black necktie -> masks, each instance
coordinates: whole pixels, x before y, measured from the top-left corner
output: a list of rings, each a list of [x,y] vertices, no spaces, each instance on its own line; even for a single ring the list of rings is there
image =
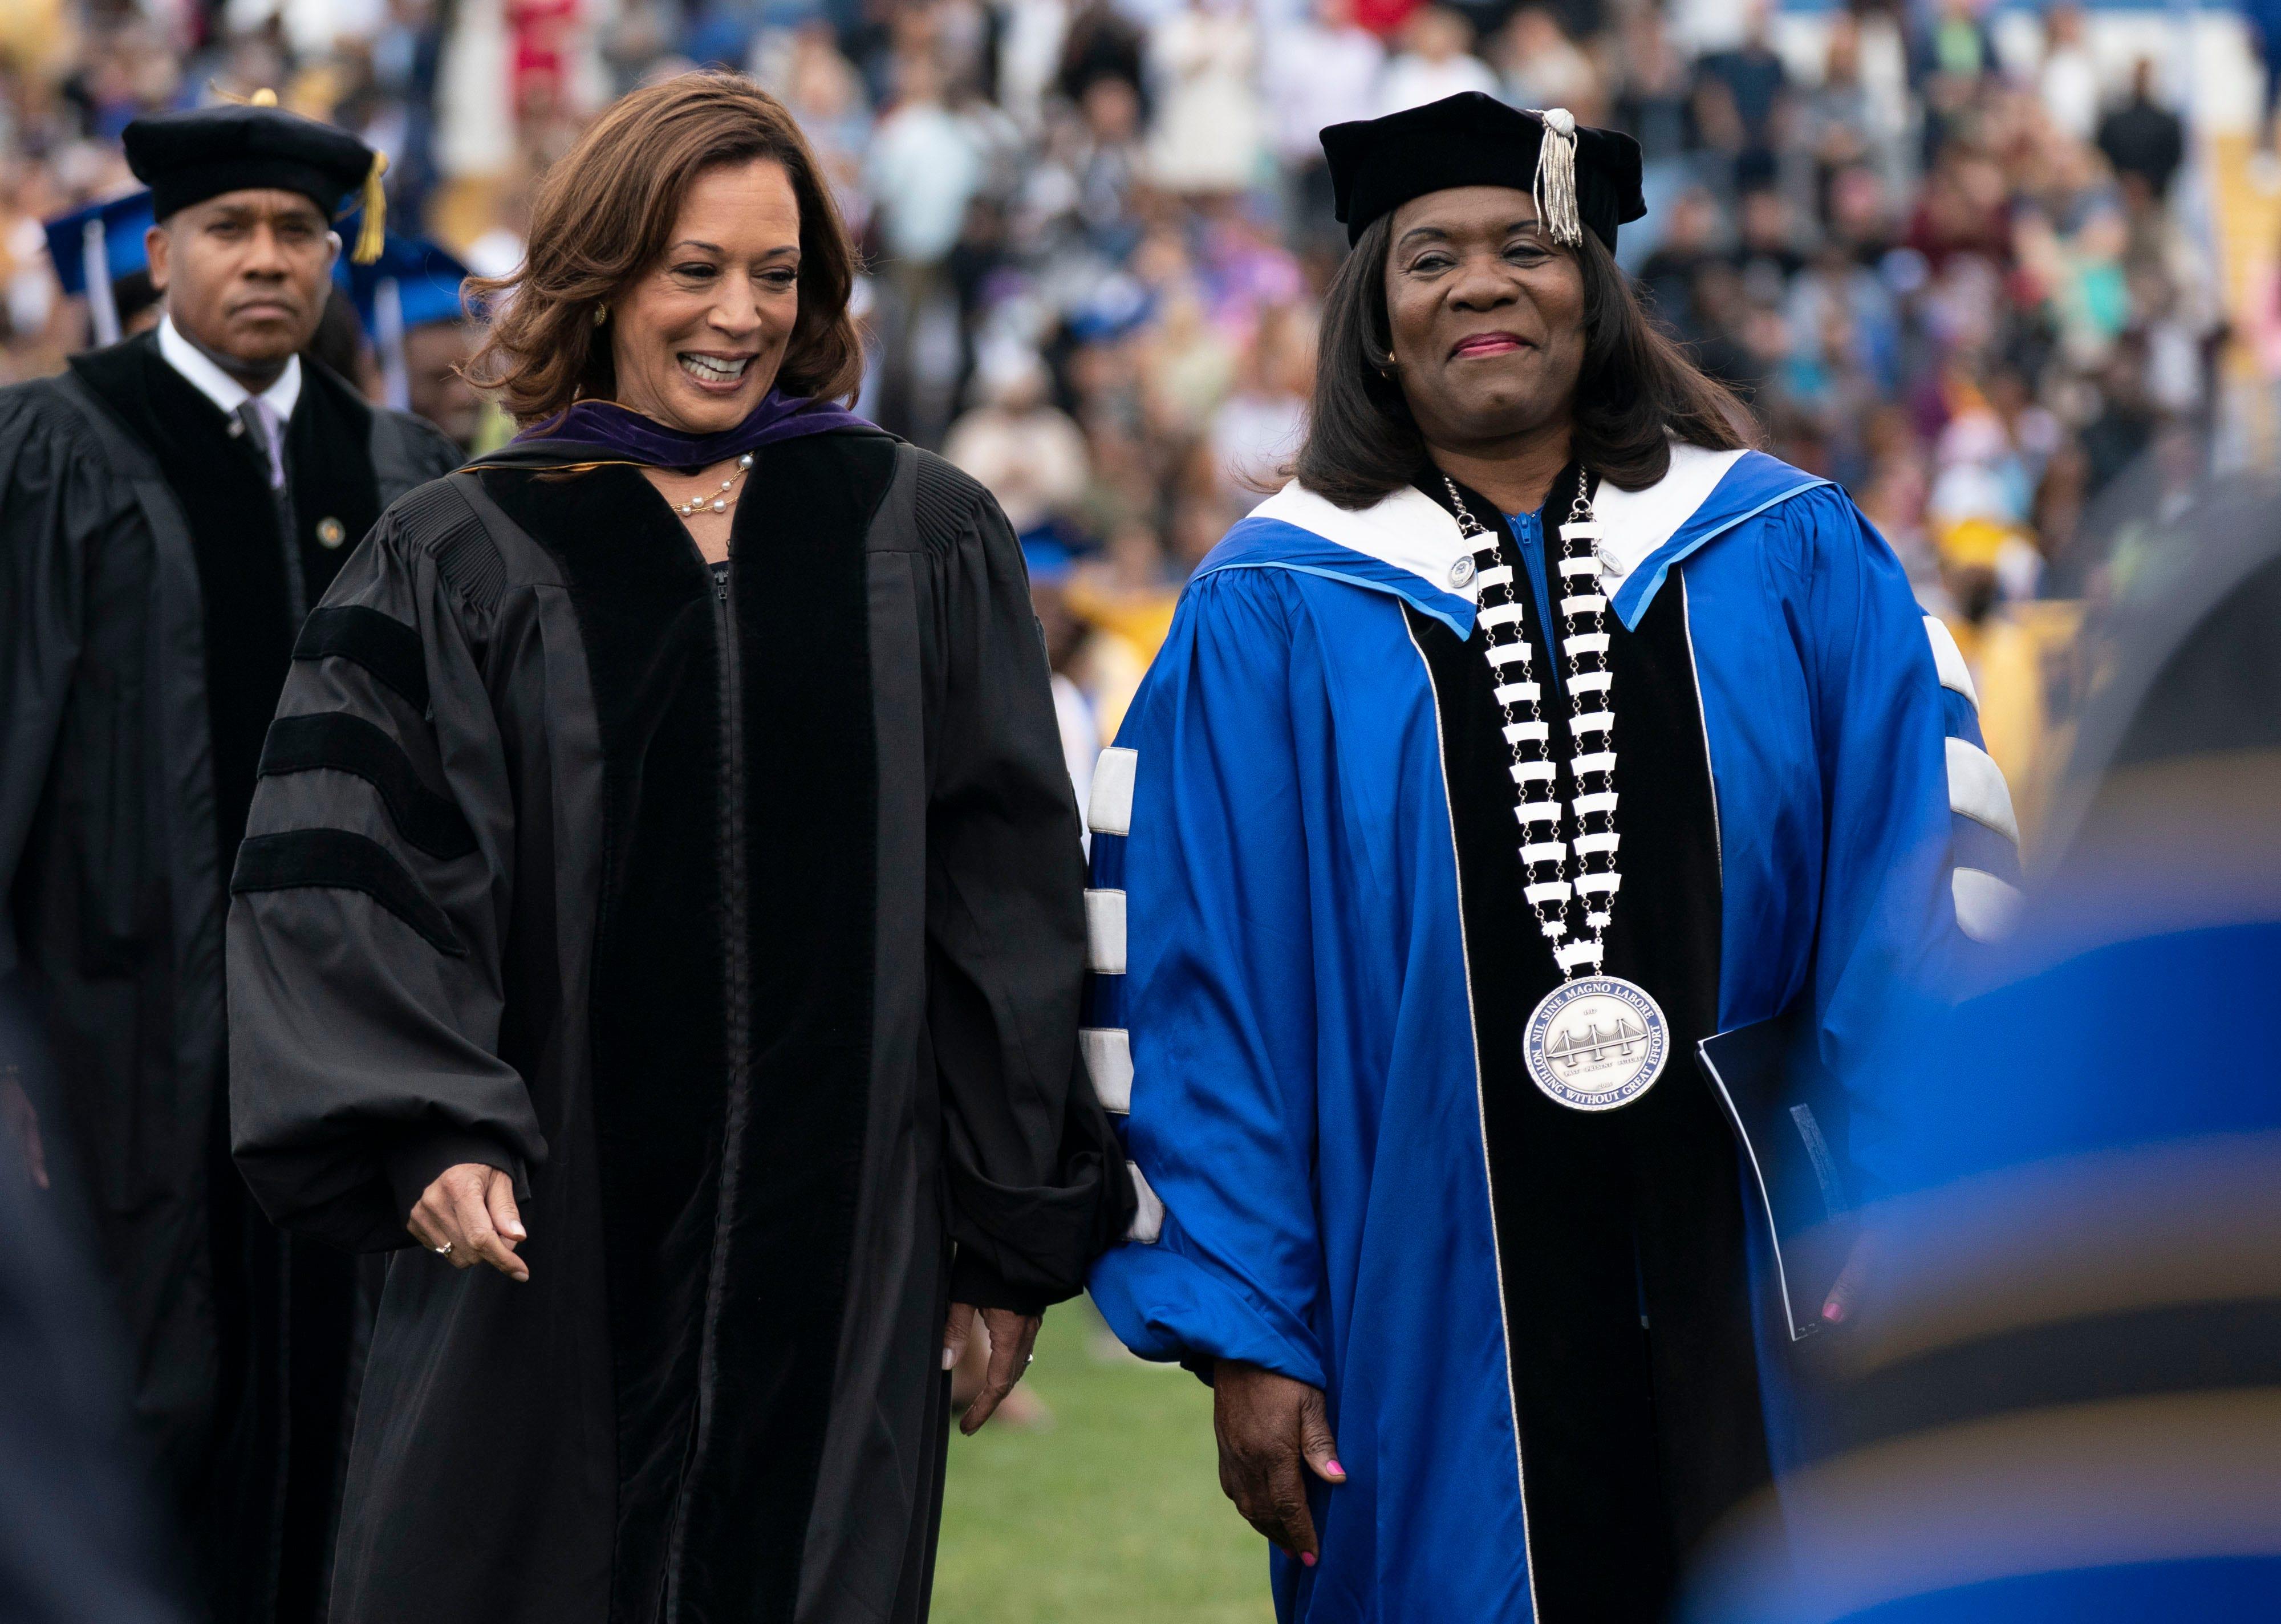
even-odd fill
[[[279,537],[283,545],[289,621],[296,628],[308,607],[304,564],[299,549],[291,493],[285,476],[281,435],[274,439],[269,429],[274,413],[256,398],[250,398],[236,409],[236,416],[244,426],[244,434],[262,460],[277,519]]]

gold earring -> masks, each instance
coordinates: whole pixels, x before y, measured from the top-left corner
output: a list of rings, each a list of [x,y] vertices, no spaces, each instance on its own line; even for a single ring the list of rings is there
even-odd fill
[[[593,326],[599,328],[605,323],[608,313],[608,306],[607,303],[597,305],[592,314]]]

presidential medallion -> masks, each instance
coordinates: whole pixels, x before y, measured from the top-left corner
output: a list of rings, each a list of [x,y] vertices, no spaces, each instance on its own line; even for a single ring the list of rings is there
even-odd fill
[[[1537,1005],[1523,1032],[1524,1060],[1532,1079],[1544,1094],[1565,1106],[1585,1111],[1612,1110],[1643,1094],[1657,1080],[1668,1056],[1668,1037],[1664,1015],[1649,993],[1620,978],[1598,977],[1570,980],[1555,988]]]

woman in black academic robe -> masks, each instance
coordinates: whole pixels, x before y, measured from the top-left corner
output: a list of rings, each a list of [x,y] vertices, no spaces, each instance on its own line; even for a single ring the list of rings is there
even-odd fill
[[[854,258],[806,147],[782,107],[740,79],[696,74],[637,93],[600,119],[538,193],[530,255],[487,358],[509,406],[540,431],[391,507],[313,616],[267,750],[228,932],[236,1150],[250,1183],[279,1221],[390,1258],[352,1452],[333,1599],[335,1624],[755,1619],[902,1621],[924,1615],[943,1465],[947,1355],[980,1310],[993,1333],[994,1367],[970,1429],[1018,1375],[1044,1305],[1071,1295],[1133,1205],[1123,1164],[1077,1061],[1084,929],[1079,831],[1018,548],[988,494],[943,463],[823,403],[850,391],[861,355],[845,311]]]

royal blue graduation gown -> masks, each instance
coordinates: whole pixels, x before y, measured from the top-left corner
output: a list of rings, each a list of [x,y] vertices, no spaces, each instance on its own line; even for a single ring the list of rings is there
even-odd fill
[[[1482,651],[1469,541],[1438,494],[1407,489],[1350,513],[1294,483],[1236,526],[1200,567],[1094,785],[1087,1061],[1103,1101],[1120,1112],[1143,1206],[1129,1241],[1098,1262],[1091,1289],[1118,1336],[1147,1358],[1249,1361],[1325,1390],[1347,1482],[1311,1485],[1321,1562],[1272,1561],[1278,1617],[1321,1624],[1654,1618],[1688,1545],[1779,1461],[1771,1340],[1749,1305],[1742,1184],[1727,1131],[1690,1057],[1697,1039],[1800,1008],[1842,1081],[1899,987],[1966,939],[1999,929],[2017,876],[2016,831],[2002,777],[1981,746],[1969,676],[1945,630],[1918,609],[1893,554],[1839,489],[1761,453],[1675,447],[1667,476],[1639,492],[1597,485],[1602,584],[1612,601],[1622,873],[1607,971],[1637,979],[1661,1001],[1676,1041],[1658,1086],[1623,1110],[1585,1115],[1545,1101],[1519,1066],[1520,1023],[1558,973],[1521,897],[1506,754]],[[1865,1189],[1876,1187],[1880,1108],[1855,1099],[1851,1154]],[[1562,514],[1581,476],[1571,469],[1544,510]],[[1525,621],[1542,650],[1540,598]]]

